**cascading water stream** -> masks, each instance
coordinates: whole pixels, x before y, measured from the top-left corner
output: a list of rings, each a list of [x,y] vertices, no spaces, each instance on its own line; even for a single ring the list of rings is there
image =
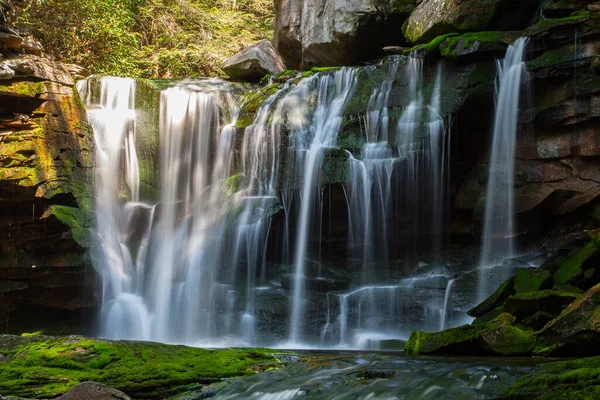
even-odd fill
[[[350,183],[348,192],[349,242],[354,251],[354,257],[360,259],[364,268],[362,289],[339,295],[339,347],[373,346],[367,343],[398,338],[410,331],[409,312],[403,312],[403,302],[413,305],[414,285],[419,285],[419,280],[404,281],[396,285],[389,285],[389,277],[381,271],[387,271],[389,230],[388,222],[395,213],[412,219],[411,236],[418,235],[423,224],[418,215],[429,215],[426,225],[431,224],[431,229],[426,229],[433,237],[434,248],[439,245],[439,234],[444,231],[445,178],[448,172],[449,143],[444,122],[439,116],[440,101],[441,67],[438,68],[429,102],[424,101],[423,72],[423,61],[417,57],[410,57],[401,75],[407,86],[408,105],[390,132],[388,101],[392,86],[396,81],[401,59],[395,58],[388,60],[387,72],[380,87],[373,91],[365,117],[365,142],[361,149],[360,158],[350,157]],[[423,305],[425,314],[441,313],[442,297],[425,300]],[[421,198],[432,198],[430,205],[424,207],[421,203]],[[374,275],[371,270],[376,264],[379,272]],[[444,320],[446,315],[441,315],[436,319]]]
[[[88,111],[89,120],[95,133],[96,151],[96,205],[97,220],[95,245],[101,256],[94,257],[96,266],[104,274],[103,287],[102,321],[102,335],[110,338],[127,339],[150,339],[150,318],[139,289],[139,283],[134,276],[137,267],[130,249],[124,244],[130,239],[129,232],[132,212],[145,206],[139,204],[139,172],[135,148],[136,118],[134,107],[135,101],[135,80],[120,78],[104,78],[101,83],[98,107]],[[79,81],[78,88],[82,97],[89,105],[93,95],[87,81]],[[121,208],[119,204],[120,191],[128,192],[131,203],[131,207]],[[125,162],[121,160],[124,152]]]
[[[296,139],[297,151],[303,153],[299,159],[298,170],[302,171],[301,200],[294,263],[294,280],[289,342],[292,347],[302,341],[302,326],[304,295],[304,277],[311,209],[315,201],[321,201],[314,195],[319,185],[319,177],[318,173],[322,162],[324,149],[336,145],[337,134],[342,122],[341,115],[348,100],[354,89],[355,81],[355,74],[353,69],[344,68],[330,75],[318,76],[310,80],[316,80],[317,90],[317,102],[309,131],[300,133]],[[313,83],[309,81],[307,85]]]
[[[136,138],[135,83],[129,80],[101,78],[99,91],[102,103],[89,93],[93,81],[79,84],[99,142],[111,131],[111,152],[99,152],[96,195],[98,248],[94,253],[104,277],[102,336],[117,339],[127,338],[210,346],[279,344],[288,347],[328,346],[378,348],[378,341],[401,338],[414,328],[437,329],[447,316],[441,311],[449,307],[448,276],[427,273],[411,279],[393,279],[388,270],[391,256],[390,236],[403,234],[409,248],[415,246],[419,238],[442,233],[449,144],[445,122],[439,117],[441,69],[425,84],[422,59],[396,57],[388,59],[381,84],[372,92],[364,119],[364,134],[360,149],[339,151],[338,140],[343,118],[355,118],[344,114],[357,85],[357,69],[344,68],[290,81],[260,104],[252,123],[243,131],[234,127],[238,111],[231,86],[221,81],[184,81],[161,92],[158,149],[160,178],[156,198],[140,200]],[[327,280],[321,274],[331,270],[321,260],[325,209],[323,178],[330,151],[344,156],[349,179],[339,186],[346,195],[350,248],[346,257],[360,260],[357,288],[328,291],[314,288]],[[388,108],[393,85],[399,85],[405,108]],[[113,119],[93,116],[111,107],[125,116],[115,129]],[[271,318],[284,318],[282,329],[273,325]],[[321,298],[327,308],[314,308]]]
[[[512,45],[508,49],[504,60],[497,63],[498,75],[496,86],[496,109],[487,187],[482,244],[480,262],[480,279],[478,291],[479,300],[485,299],[494,289],[493,285],[489,283],[488,271],[490,267],[500,264],[504,260],[514,256],[515,219],[514,214],[514,174],[516,139],[518,124],[519,101],[523,76],[526,70],[523,58],[528,39],[520,38]],[[505,276],[495,278],[495,282],[503,282],[512,271],[506,271]]]

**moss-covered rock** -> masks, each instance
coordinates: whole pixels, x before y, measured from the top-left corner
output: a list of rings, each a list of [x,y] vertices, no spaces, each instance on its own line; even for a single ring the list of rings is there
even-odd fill
[[[412,355],[437,354],[480,355],[485,353],[490,354],[499,354],[514,355],[527,353],[523,349],[530,350],[534,346],[528,334],[518,332],[513,329],[508,330],[504,328],[514,325],[515,319],[512,315],[503,313],[491,321],[480,325],[467,325],[434,333],[430,333],[422,331],[413,332],[405,347],[405,353]],[[496,346],[496,344],[504,346],[505,350]],[[514,343],[509,343],[510,339],[515,339]]]
[[[504,310],[520,319],[531,316],[540,311],[548,312],[557,315],[566,307],[579,297],[579,294],[561,292],[553,290],[542,290],[531,292],[523,293],[511,296],[504,302]]]
[[[256,371],[279,365],[272,351],[260,349],[241,349],[211,350],[143,342],[112,342],[80,337],[58,337],[34,336],[23,338],[0,335],[0,391],[3,395],[42,398],[56,397],[84,381],[95,381],[121,391],[135,398],[144,399],[168,397],[192,389],[194,385],[212,383],[228,378],[252,374]]]
[[[540,290],[549,289],[552,285],[552,277],[549,271],[537,269],[519,269],[516,273],[514,279],[514,285],[515,293],[519,294],[537,291]]]
[[[468,315],[475,317],[479,317],[490,312],[495,309],[499,306],[503,304],[514,292],[514,284],[515,280],[514,277],[502,283],[502,285],[489,297],[481,303],[475,307],[468,311]]]
[[[599,253],[597,243],[590,241],[584,248],[573,252],[559,269],[553,275],[555,285],[559,285],[572,284],[579,287],[578,282],[580,282],[584,274],[584,269],[591,262],[597,260]]]
[[[540,333],[540,338],[535,351],[537,355],[552,356],[572,356],[595,355],[600,354],[600,285],[596,285],[570,304],[554,319],[547,324]]]
[[[482,349],[489,353],[504,356],[516,356],[529,354],[534,348],[536,341],[533,332],[523,330],[515,326],[507,325],[502,325],[496,328],[487,329],[479,333],[478,337]]]
[[[495,54],[504,54],[509,45],[511,44],[521,36],[521,32],[512,32],[490,31],[488,32],[477,32],[467,33],[459,36],[453,35],[448,35],[439,43],[439,51],[444,57],[453,58],[480,55],[492,56]]]
[[[532,0],[518,2],[510,0],[425,0],[417,7],[403,27],[403,32],[408,42],[426,42],[439,35],[452,32],[464,32],[481,31],[492,28],[505,31],[516,28],[522,28],[532,18],[540,1]]]

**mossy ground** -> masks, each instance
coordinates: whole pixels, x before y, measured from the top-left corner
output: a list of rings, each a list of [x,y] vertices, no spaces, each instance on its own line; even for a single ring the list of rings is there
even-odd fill
[[[533,398],[543,400],[590,400],[600,398],[600,357],[594,357],[568,361],[549,363],[542,366],[540,372],[524,377],[505,390],[506,397],[510,399],[516,398],[520,399],[527,398]]]
[[[33,336],[17,340],[9,336],[0,336],[0,392],[4,395],[38,398],[51,398],[59,396],[83,381],[95,381],[122,391],[135,398],[163,398],[188,390],[191,385],[208,384],[228,378],[252,374],[256,371],[275,366],[279,363],[268,349],[226,349],[212,350],[144,342],[113,342],[77,337],[53,337]]]

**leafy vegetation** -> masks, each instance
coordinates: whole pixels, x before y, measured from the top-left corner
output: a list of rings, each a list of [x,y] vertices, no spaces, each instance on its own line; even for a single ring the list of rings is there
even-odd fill
[[[212,383],[227,378],[253,374],[257,371],[279,365],[271,351],[259,349],[234,349],[212,350],[143,342],[112,342],[76,337],[63,337],[55,338],[35,335],[22,338],[0,334],[0,393],[5,395],[44,398],[52,398],[64,393],[81,382],[88,381],[100,382],[137,398],[162,398],[188,390],[195,385]]]
[[[95,73],[121,76],[170,78],[190,76],[225,75],[219,67],[223,59],[234,54],[255,41],[272,38],[273,14],[272,0],[33,0],[18,22],[41,40],[47,52],[63,62],[74,63],[87,67]]]

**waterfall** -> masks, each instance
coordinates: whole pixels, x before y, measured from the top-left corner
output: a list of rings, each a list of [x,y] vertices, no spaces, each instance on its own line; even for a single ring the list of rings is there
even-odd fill
[[[528,39],[521,38],[508,48],[504,60],[497,63],[498,71],[498,76],[496,84],[496,109],[485,205],[483,234],[480,264],[479,300],[483,300],[494,290],[488,276],[488,269],[515,255],[514,254],[515,221],[514,214],[514,171],[516,138],[518,123],[519,102],[522,80],[524,74],[526,70],[523,58]],[[501,282],[509,276],[512,271],[506,271],[505,275],[492,280]]]
[[[449,149],[447,122],[441,116],[441,66],[425,79],[421,57],[389,57],[380,68],[384,72],[363,113],[348,116],[346,110],[357,90],[359,69],[344,68],[292,79],[271,93],[256,110],[252,123],[244,129],[236,128],[242,88],[219,80],[186,80],[159,91],[157,153],[159,177],[155,197],[139,192],[140,165],[146,165],[147,148],[135,147],[142,131],[141,112],[145,102],[136,100],[137,82],[127,79],[95,77],[78,85],[98,142],[95,195],[97,216],[93,255],[103,281],[101,336],[113,339],[134,339],[207,346],[255,345],[377,347],[378,341],[402,338],[414,328],[439,329],[441,309],[449,302],[448,276],[430,272],[411,278],[392,277],[391,261],[396,257],[398,238],[412,255],[439,247],[445,227]],[[349,248],[331,269],[322,259],[325,213],[331,218],[332,209],[347,220]],[[327,205],[324,177],[331,153],[340,158],[346,178],[336,181],[339,203]],[[342,123],[361,121],[360,145],[353,149],[341,144]],[[326,274],[337,268],[336,274],[352,274],[357,285],[323,289]],[[400,108],[390,96],[396,84],[403,97]]]

